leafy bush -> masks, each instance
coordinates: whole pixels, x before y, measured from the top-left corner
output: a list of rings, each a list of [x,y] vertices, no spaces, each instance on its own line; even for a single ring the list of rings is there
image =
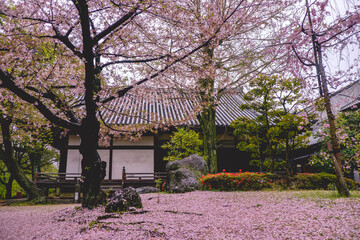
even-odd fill
[[[252,173],[248,172],[242,173],[243,172],[235,173],[230,173],[222,172],[224,173],[213,174],[209,174],[200,178],[201,185],[203,190],[209,190],[214,189],[224,191],[232,191],[239,190],[243,191],[256,190],[260,190],[266,188],[271,188],[271,182],[266,179],[265,174],[261,173]]]
[[[328,186],[332,184],[336,184],[337,180],[336,175],[327,173],[314,173],[316,174],[308,173],[301,173],[303,174],[298,174],[294,176],[293,182],[295,182],[296,188],[299,189],[313,189],[311,190],[320,189],[328,189]],[[360,188],[360,183],[358,183],[350,179],[345,178],[346,183],[349,190],[356,190]]]
[[[193,130],[187,130],[183,128],[178,128],[177,131],[172,134],[171,139],[169,142],[161,146],[164,149],[169,151],[167,157],[163,157],[165,161],[169,161],[180,160],[191,155],[192,154],[198,154],[203,156],[202,150],[201,152],[200,150],[200,146],[202,146],[203,142],[200,138],[198,133],[197,133]]]
[[[332,174],[326,173],[315,173],[317,174],[309,173],[301,173],[294,176],[293,181],[298,189],[327,189],[329,185],[329,184],[337,182],[336,181],[336,176]]]
[[[360,183],[358,182],[356,182],[351,179],[345,178],[345,181],[349,190],[359,190],[360,188]]]
[[[268,188],[279,189],[300,189],[307,190],[326,189],[330,186],[336,184],[336,175],[325,173],[306,173],[298,174],[291,178],[285,178],[279,175],[274,175],[270,173],[252,173],[248,172],[230,173],[223,172],[216,174],[209,174],[200,178],[201,185],[203,190],[237,191],[259,190]],[[358,183],[346,178],[346,182],[349,190],[356,190],[360,188],[360,183]]]

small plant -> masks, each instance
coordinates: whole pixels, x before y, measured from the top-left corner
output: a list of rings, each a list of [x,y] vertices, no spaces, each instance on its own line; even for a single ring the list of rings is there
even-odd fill
[[[157,197],[157,203],[161,202],[160,201],[160,195],[162,184],[162,179],[160,178],[156,180],[156,188],[160,189],[159,190]]]
[[[200,150],[200,146],[202,146],[203,142],[200,138],[198,133],[197,133],[193,130],[187,130],[183,128],[179,128],[175,131],[171,137],[170,141],[161,146],[164,149],[169,151],[167,157],[163,157],[165,161],[169,161],[180,160],[192,154],[196,154],[203,155],[203,154]]]
[[[162,179],[160,178],[156,180],[156,188],[158,188],[161,192],[162,180]]]

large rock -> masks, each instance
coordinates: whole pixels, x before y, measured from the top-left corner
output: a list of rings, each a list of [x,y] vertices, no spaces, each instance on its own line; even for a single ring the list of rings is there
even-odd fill
[[[140,187],[135,189],[137,193],[141,194],[148,193],[154,193],[159,192],[159,189],[155,187],[150,186],[146,186],[144,187]]]
[[[206,174],[207,170],[207,165],[204,159],[200,155],[194,154],[181,160],[177,160],[172,162],[170,162],[166,165],[167,175],[167,185],[168,191],[173,192],[180,193],[192,191],[200,189],[200,184],[199,179],[201,176]]]
[[[106,207],[105,212],[109,213],[114,212],[121,212],[126,211],[133,210],[136,208],[142,208],[142,204],[140,196],[133,187],[129,187],[119,191],[115,192],[113,196],[110,199]]]

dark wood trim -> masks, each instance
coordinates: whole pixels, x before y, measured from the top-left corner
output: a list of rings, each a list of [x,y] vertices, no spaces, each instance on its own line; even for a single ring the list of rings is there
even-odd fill
[[[109,180],[112,180],[112,175],[113,159],[113,136],[112,134],[110,141],[110,146],[109,161]]]
[[[158,164],[157,164],[159,160],[159,143],[156,135],[155,134],[153,138],[154,142],[154,160],[153,158],[154,170],[156,173],[157,169],[158,168],[156,168]]]
[[[137,150],[154,149],[155,149],[155,146],[151,146],[147,145],[148,146],[122,146],[102,147],[98,147],[98,150],[111,150],[109,149],[118,150],[127,150],[127,149],[131,150],[135,149],[135,150],[139,149]],[[80,148],[80,146],[69,146],[68,149],[75,149],[75,150]]]

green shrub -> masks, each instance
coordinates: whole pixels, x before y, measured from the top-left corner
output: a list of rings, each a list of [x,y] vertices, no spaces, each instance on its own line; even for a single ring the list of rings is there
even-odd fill
[[[355,181],[351,179],[345,178],[346,183],[349,190],[359,190],[360,188],[360,184],[359,182],[355,182]]]
[[[178,128],[172,135],[170,141],[160,147],[168,151],[168,156],[163,158],[164,161],[170,161],[179,160],[189,156],[192,154],[198,154],[203,156],[203,152],[200,150],[200,146],[202,146],[203,142],[200,138],[198,133],[193,130],[187,130],[183,128]]]
[[[294,176],[293,181],[294,182],[297,189],[307,189],[311,190],[322,189],[328,189],[328,187],[337,183],[337,180],[336,175],[327,173],[301,173],[303,174],[298,174]],[[349,190],[356,190],[360,187],[360,183],[357,183],[351,179],[345,178],[346,183]]]
[[[336,181],[336,176],[332,174],[324,173],[315,173],[317,174],[309,173],[301,173],[296,175],[295,175],[292,181],[293,181],[297,189],[306,189],[310,190],[321,189],[326,189],[328,188],[329,184],[337,182]]]
[[[216,174],[209,174],[200,178],[201,186],[203,190],[237,191],[261,190],[262,189],[270,188],[282,190],[291,188],[291,189],[314,190],[323,189],[327,190],[331,186],[335,186],[336,180],[336,176],[328,173],[304,173],[298,174],[291,178],[285,178],[280,175],[274,175],[270,173],[252,173],[248,172],[242,173],[229,173],[223,172]],[[349,190],[358,190],[360,187],[360,183],[354,182],[353,180],[345,178]]]
[[[234,191],[239,190],[243,191],[256,190],[260,190],[266,188],[271,188],[271,180],[266,179],[265,174],[261,173],[252,173],[248,172],[242,173],[241,172],[237,173],[230,173],[222,172],[224,173],[213,174],[209,174],[200,178],[201,185],[203,190],[211,190],[211,189],[223,191]]]

